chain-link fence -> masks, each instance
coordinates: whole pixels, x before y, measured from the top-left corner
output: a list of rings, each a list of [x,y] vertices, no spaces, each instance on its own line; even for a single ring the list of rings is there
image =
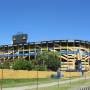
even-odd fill
[[[33,71],[21,70],[3,69],[3,67],[0,71],[0,89],[3,90],[88,90],[90,89],[89,84],[90,86],[90,76],[89,78],[90,72],[84,72],[83,76],[82,77],[81,72],[62,72],[61,70],[60,74],[57,70],[57,72],[51,71],[38,71],[38,67],[37,66],[37,71]]]

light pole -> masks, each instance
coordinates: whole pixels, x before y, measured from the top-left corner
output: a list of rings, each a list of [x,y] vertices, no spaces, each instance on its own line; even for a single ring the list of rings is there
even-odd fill
[[[3,89],[3,63],[1,61],[1,90]]]
[[[38,54],[36,50],[36,43],[35,46],[35,60],[37,63],[37,86],[36,90],[38,90],[38,61],[37,54]]]

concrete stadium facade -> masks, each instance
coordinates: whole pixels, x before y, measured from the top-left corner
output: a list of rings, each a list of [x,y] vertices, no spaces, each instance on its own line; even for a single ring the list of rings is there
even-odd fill
[[[90,66],[90,42],[81,40],[50,40],[52,41],[48,41],[34,42],[27,43],[21,44],[23,43],[19,44],[5,45],[1,45],[0,48],[0,62],[7,61],[11,62],[18,59],[22,58],[26,60],[31,60],[36,59],[36,56],[38,52],[49,51],[51,51],[58,52],[60,55],[59,59],[60,57],[61,66],[61,70],[65,71],[68,70],[89,70]]]

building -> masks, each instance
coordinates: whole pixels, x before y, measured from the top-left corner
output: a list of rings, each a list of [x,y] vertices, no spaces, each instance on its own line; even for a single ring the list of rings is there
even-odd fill
[[[90,66],[90,43],[89,41],[77,40],[53,40],[49,41],[33,42],[28,43],[27,41],[28,37],[28,35],[27,34],[18,34],[14,35],[12,39],[13,39],[13,44],[11,45],[1,45],[0,48],[0,60],[1,62],[6,61],[12,62],[12,61],[22,58],[27,60],[31,60],[35,59],[38,52],[42,52],[47,50],[50,51],[58,52],[60,55],[61,66],[61,70],[88,70]]]

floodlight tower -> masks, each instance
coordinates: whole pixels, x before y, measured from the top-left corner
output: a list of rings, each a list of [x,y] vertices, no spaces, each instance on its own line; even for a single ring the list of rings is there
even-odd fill
[[[27,43],[28,38],[28,34],[21,33],[17,33],[17,34],[12,36],[13,44],[23,44]]]

